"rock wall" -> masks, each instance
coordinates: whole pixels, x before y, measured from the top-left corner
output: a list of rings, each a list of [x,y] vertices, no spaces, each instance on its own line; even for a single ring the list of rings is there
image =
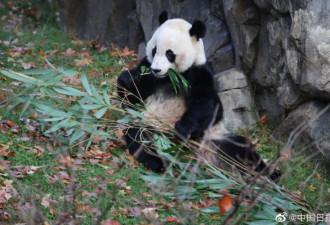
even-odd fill
[[[181,17],[191,22],[196,19],[204,21],[208,29],[204,42],[208,61],[214,71],[218,86],[219,95],[224,103],[226,124],[233,128],[249,126],[255,122],[251,109],[255,108],[260,115],[266,114],[269,119],[268,124],[270,128],[274,129],[274,136],[278,139],[284,139],[303,121],[310,120],[305,132],[302,132],[304,139],[315,142],[314,147],[330,159],[330,111],[327,107],[330,102],[330,1],[326,0],[221,0],[129,0],[125,1],[117,0],[101,0],[97,1],[87,0],[78,1],[74,0],[68,1],[58,0],[60,8],[61,27],[65,30],[74,32],[81,37],[89,39],[99,38],[102,43],[114,43],[122,47],[126,45],[139,51],[140,56],[144,55],[145,41],[151,37],[153,31],[158,25],[158,16],[162,10],[168,10],[170,17]],[[323,112],[322,116],[317,114]],[[312,119],[316,116],[320,118]]]

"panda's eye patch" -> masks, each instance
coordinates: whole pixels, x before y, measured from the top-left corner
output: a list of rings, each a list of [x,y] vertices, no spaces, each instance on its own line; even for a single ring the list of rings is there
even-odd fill
[[[152,56],[154,57],[156,53],[156,49],[157,51],[156,45],[152,50]]]
[[[173,51],[169,49],[169,50],[166,51],[166,56],[169,61],[169,62],[173,63],[175,60],[176,56],[173,52]]]

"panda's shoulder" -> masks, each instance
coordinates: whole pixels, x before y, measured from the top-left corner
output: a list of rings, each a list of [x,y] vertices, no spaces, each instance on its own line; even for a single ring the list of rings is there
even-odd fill
[[[191,82],[196,83],[200,83],[211,82],[213,85],[213,73],[206,63],[201,65],[195,65],[193,66],[186,72],[188,80]]]

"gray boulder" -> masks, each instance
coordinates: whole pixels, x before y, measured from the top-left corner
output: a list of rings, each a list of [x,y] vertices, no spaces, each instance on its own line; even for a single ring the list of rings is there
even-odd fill
[[[287,64],[292,78],[297,85],[299,85],[300,89],[306,93],[311,97],[316,97],[330,99],[330,2],[327,0],[315,0],[308,2],[305,8],[295,10],[291,15],[292,19],[291,36],[292,43],[286,50]]]
[[[259,13],[257,8],[254,4],[252,0],[223,0],[224,12],[226,19],[230,32],[235,51],[236,66],[241,68],[246,71],[250,71],[254,67],[257,54],[257,49],[258,37],[260,28],[260,24]]]
[[[251,90],[246,77],[244,73],[238,69],[233,68],[216,74],[215,78],[217,86],[218,94],[222,102],[224,110],[224,119],[225,127],[233,131],[237,130],[239,128],[247,128],[255,124],[256,121],[253,118],[253,101],[251,93]]]
[[[122,47],[127,46],[130,48],[136,48],[140,42],[144,40],[144,35],[135,11],[135,0],[129,0],[125,1],[119,0],[100,0],[96,1],[90,0],[71,0],[73,1],[58,0],[60,16],[60,25],[63,30],[73,33],[82,38],[89,39],[97,39],[102,43],[107,44],[114,43]]]
[[[305,103],[300,106],[288,115],[288,116],[273,133],[273,137],[278,140],[285,140],[294,135],[298,137],[295,141],[295,143],[304,144],[304,147],[298,148],[311,152],[316,150],[330,160],[330,103],[319,101],[311,101],[306,103]]]

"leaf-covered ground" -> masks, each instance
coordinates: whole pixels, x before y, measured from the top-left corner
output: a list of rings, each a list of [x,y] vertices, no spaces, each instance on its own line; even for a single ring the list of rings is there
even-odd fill
[[[201,190],[195,199],[182,201],[159,195],[156,190],[151,189],[141,178],[141,174],[145,169],[141,167],[130,157],[120,141],[108,140],[102,143],[95,137],[89,149],[79,148],[74,152],[59,154],[59,147],[56,138],[43,136],[40,131],[42,124],[36,122],[34,112],[21,120],[19,115],[24,106],[10,110],[16,104],[22,83],[8,78],[0,74],[0,219],[0,223],[9,224],[27,223],[38,224],[35,218],[43,220],[45,224],[62,224],[74,220],[78,224],[89,224],[102,222],[104,224],[169,224],[173,223],[200,224],[219,224],[224,217],[219,214],[206,214],[201,210],[215,206],[222,210],[229,204],[209,194],[208,190]],[[114,92],[114,85],[117,76],[125,67],[130,68],[136,64],[137,58],[133,51],[127,48],[120,49],[115,46],[104,46],[96,41],[81,40],[59,29],[56,22],[56,5],[34,1],[14,1],[0,4],[0,67],[22,72],[31,69],[46,69],[50,67],[46,59],[58,68],[71,68],[77,71],[86,71],[89,82],[98,87],[107,84],[109,93]],[[301,198],[306,200],[312,207],[325,210],[329,207],[330,195],[330,185],[327,174],[322,162],[314,159],[306,159],[308,154],[300,154],[298,145],[296,151],[292,150],[282,161],[279,166],[284,175],[279,184]],[[271,141],[269,131],[264,126],[264,122],[260,118],[258,127],[244,133],[250,136],[262,156],[270,160],[277,157],[279,147]],[[77,87],[81,87],[80,75],[68,76],[63,77],[62,82]],[[115,119],[123,115],[113,113],[103,117]],[[246,213],[244,221],[252,221],[250,215]],[[33,208],[38,216],[26,213]],[[244,209],[244,204],[236,212],[237,216]],[[96,218],[102,218],[98,222]]]

